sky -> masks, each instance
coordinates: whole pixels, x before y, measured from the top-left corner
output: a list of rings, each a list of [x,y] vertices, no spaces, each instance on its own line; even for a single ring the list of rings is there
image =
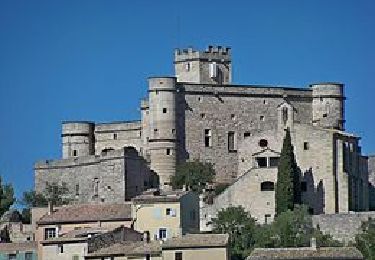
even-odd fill
[[[13,184],[18,198],[22,192],[33,188],[33,163],[39,160],[61,158],[61,121],[66,120],[90,120],[102,122],[139,119],[139,100],[147,94],[147,76],[173,75],[173,49],[192,46],[202,50],[209,45],[232,46],[233,82],[237,84],[268,84],[304,87],[312,83],[332,81],[345,83],[346,105],[346,130],[362,137],[361,143],[365,154],[375,154],[374,116],[373,105],[375,94],[375,0],[282,0],[181,1],[67,0],[63,1],[51,0],[0,0],[0,174],[5,182]]]

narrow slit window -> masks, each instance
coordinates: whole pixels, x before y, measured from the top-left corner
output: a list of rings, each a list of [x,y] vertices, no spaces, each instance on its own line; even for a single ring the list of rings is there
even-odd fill
[[[235,142],[235,132],[231,131],[229,132],[228,133],[228,151],[230,152],[234,152],[236,151]]]
[[[211,129],[205,129],[204,133],[204,137],[205,147],[211,147],[212,145],[212,133]]]

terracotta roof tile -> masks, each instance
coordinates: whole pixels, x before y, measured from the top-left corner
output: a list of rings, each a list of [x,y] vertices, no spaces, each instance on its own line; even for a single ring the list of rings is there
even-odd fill
[[[17,251],[36,251],[37,249],[37,243],[35,242],[20,242],[16,243],[0,243],[0,252],[3,253],[11,253]]]
[[[162,245],[162,249],[175,248],[198,247],[223,247],[227,246],[229,239],[229,235],[227,234],[188,234],[181,237],[175,238],[170,239],[165,241]]]
[[[55,209],[53,213],[49,215],[47,214],[42,217],[37,223],[38,224],[72,223],[86,222],[99,221],[122,220],[131,220],[131,204],[127,203],[123,204],[90,204],[72,205],[60,207]]]
[[[129,242],[131,241],[126,241],[118,243],[117,243],[107,247],[98,250],[87,255],[89,259],[90,257],[107,256],[119,255],[123,256],[139,255],[154,254],[160,254],[161,252],[161,246],[160,241],[151,241],[147,243],[143,241]]]

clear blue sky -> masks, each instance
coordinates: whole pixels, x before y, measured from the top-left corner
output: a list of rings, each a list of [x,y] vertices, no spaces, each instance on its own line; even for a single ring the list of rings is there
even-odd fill
[[[6,181],[14,185],[18,196],[25,190],[33,187],[33,164],[36,160],[61,157],[60,136],[61,120],[86,120],[105,121],[138,119],[139,99],[146,95],[146,77],[159,74],[164,75],[173,73],[172,58],[173,48],[192,46],[203,48],[210,44],[229,45],[233,51],[234,82],[242,84],[271,84],[301,86],[324,81],[338,81],[346,84],[346,109],[347,129],[362,136],[363,152],[375,153],[374,116],[373,104],[375,100],[375,1],[334,0],[216,1],[120,1],[70,0],[62,1],[44,0],[0,0],[0,173]]]

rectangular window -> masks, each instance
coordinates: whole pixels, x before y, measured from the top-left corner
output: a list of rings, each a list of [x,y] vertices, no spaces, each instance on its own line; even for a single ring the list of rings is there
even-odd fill
[[[267,166],[267,158],[265,157],[257,157],[256,160],[258,169],[259,168],[266,168]]]
[[[163,113],[167,113],[167,108],[163,108]]]
[[[170,149],[166,149],[166,155],[171,155],[171,150]]]
[[[269,214],[265,214],[265,224],[269,224],[271,219],[271,215]]]
[[[26,252],[25,255],[25,260],[32,260],[33,258],[33,253],[31,252]]]
[[[175,260],[182,260],[182,252],[175,252]]]
[[[245,132],[244,134],[244,138],[247,138],[251,136],[251,133],[249,132]]]
[[[231,152],[236,152],[236,147],[235,132],[231,131],[229,132],[228,133],[228,151]]]
[[[167,216],[171,215],[171,211],[172,209],[171,208],[167,208],[166,211],[166,215],[169,215]]]
[[[308,142],[304,142],[304,150],[309,150],[309,143]]]
[[[45,228],[44,232],[45,236],[45,240],[47,240],[47,239],[56,237],[56,228]]]
[[[113,139],[116,140],[117,140],[118,137],[117,133],[114,133],[113,135]]]
[[[159,239],[163,240],[167,238],[167,230],[164,228],[160,228],[159,231]]]
[[[79,256],[78,255],[74,255],[73,257],[72,255],[72,260],[79,260]]]
[[[77,150],[73,150],[72,154],[73,156],[77,156],[78,154]]]
[[[212,145],[212,134],[211,129],[205,129],[204,131],[204,135],[205,147],[211,147]]]
[[[76,184],[75,189],[75,195],[78,196],[79,194],[79,184]]]
[[[270,163],[269,167],[278,167],[279,161],[279,157],[270,157],[269,160],[270,160],[269,164]]]
[[[17,255],[15,254],[8,254],[8,260],[16,260],[17,259]]]

